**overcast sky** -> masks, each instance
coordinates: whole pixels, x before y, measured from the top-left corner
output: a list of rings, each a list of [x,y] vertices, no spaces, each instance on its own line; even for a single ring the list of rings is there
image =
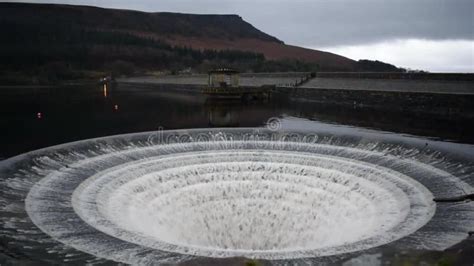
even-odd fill
[[[289,44],[330,51],[356,59],[375,59],[414,69],[423,69],[435,72],[474,72],[474,0],[54,0],[50,1],[34,0],[28,2],[39,2],[81,4],[148,11],[163,11],[212,14],[237,14],[261,30],[274,36]]]

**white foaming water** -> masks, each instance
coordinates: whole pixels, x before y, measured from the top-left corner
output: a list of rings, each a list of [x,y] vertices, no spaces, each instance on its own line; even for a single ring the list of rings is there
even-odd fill
[[[342,160],[333,157],[264,150],[248,151],[233,150],[222,152],[204,152],[175,156],[159,157],[129,164],[95,176],[83,183],[74,193],[73,204],[77,213],[90,224],[109,234],[117,234],[118,228],[130,232],[126,237],[119,233],[122,239],[155,248],[166,249],[159,242],[169,243],[182,247],[183,251],[205,256],[220,251],[224,256],[237,255],[248,255],[254,257],[278,257],[278,252],[297,252],[326,248],[325,255],[338,252],[329,247],[346,245],[371,238],[377,238],[377,245],[395,238],[385,234],[420,210],[424,217],[411,224],[415,229],[429,220],[435,211],[431,193],[415,181],[387,169],[378,169],[368,164],[358,163],[349,159]],[[93,198],[99,207],[95,208],[83,202],[94,202]],[[113,223],[102,227],[104,220]],[[410,204],[419,206],[411,211]]]
[[[242,130],[227,131],[235,134],[231,137],[222,137],[218,131],[200,130],[184,132],[192,137],[190,142],[174,144],[150,141],[150,134],[111,137],[104,142],[99,139],[56,148],[54,157],[46,150],[32,156],[41,165],[13,170],[15,175],[26,175],[32,180],[27,183],[14,185],[26,191],[26,210],[32,222],[50,237],[76,249],[99,257],[121,262],[144,264],[159,262],[176,262],[188,260],[194,256],[223,257],[243,256],[253,258],[276,260],[308,259],[346,254],[392,243],[409,248],[444,249],[462,240],[462,234],[473,222],[441,224],[446,221],[443,207],[435,204],[433,197],[451,197],[473,192],[470,185],[448,171],[453,165],[438,159],[432,164],[426,164],[427,155],[416,149],[406,150],[407,157],[390,155],[391,151],[399,152],[402,148],[384,144],[358,143],[332,137],[310,143],[294,141],[283,142],[265,138],[242,139],[252,131]],[[202,133],[212,134],[211,142],[192,141],[195,136]],[[442,230],[446,237],[433,236],[433,230]],[[471,217],[472,211],[461,214]]]

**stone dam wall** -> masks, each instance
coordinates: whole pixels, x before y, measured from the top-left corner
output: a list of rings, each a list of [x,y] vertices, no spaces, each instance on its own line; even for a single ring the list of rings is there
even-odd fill
[[[281,73],[279,74],[242,74],[241,85],[247,86],[276,85],[273,97],[295,101],[303,101],[325,106],[351,108],[371,108],[377,111],[383,111],[413,113],[422,113],[446,116],[457,116],[474,120],[474,81],[465,78],[473,75],[467,74],[462,80],[449,80],[460,74],[444,74],[435,78],[426,79],[426,74],[413,79],[395,78],[390,79],[373,76],[369,78],[358,78],[350,77],[354,73],[345,73],[343,77],[322,77],[318,75],[299,87],[287,86],[291,82],[305,77],[309,73]],[[157,89],[169,92],[173,91],[190,94],[200,94],[201,89],[207,86],[207,75],[193,75],[191,76],[147,77],[131,78],[118,81],[121,83],[137,87],[146,87],[150,89]]]
[[[383,111],[413,113],[412,112],[446,116],[458,116],[471,119],[474,119],[474,94],[465,95],[459,94],[423,93],[416,92],[386,91],[356,90],[334,89],[290,88],[276,88],[275,97],[288,97],[293,101],[311,102],[323,106],[339,106],[342,108],[369,108],[378,111]]]

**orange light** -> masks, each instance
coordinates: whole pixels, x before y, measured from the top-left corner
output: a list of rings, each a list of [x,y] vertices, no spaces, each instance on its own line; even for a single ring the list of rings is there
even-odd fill
[[[107,84],[104,84],[103,87],[103,92],[104,98],[107,98],[108,95],[107,90]]]

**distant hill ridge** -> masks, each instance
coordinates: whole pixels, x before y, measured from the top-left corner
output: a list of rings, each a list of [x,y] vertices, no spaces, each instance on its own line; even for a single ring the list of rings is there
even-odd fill
[[[0,3],[0,62],[0,69],[24,71],[30,67],[34,73],[60,69],[57,64],[44,69],[45,65],[58,62],[74,69],[103,69],[111,66],[112,62],[120,61],[119,67],[127,69],[127,64],[143,69],[181,70],[189,67],[200,71],[222,65],[239,68],[244,71],[264,72],[283,71],[355,71],[358,67],[358,62],[335,54],[288,45],[280,40],[257,29],[237,15],[201,15],[161,12],[151,13],[138,11],[82,6],[50,4]],[[371,64],[368,70],[373,70]]]
[[[239,15],[202,15],[161,12],[151,13],[138,11],[100,8],[101,7],[67,5],[51,4],[5,3],[0,3],[0,12],[2,20],[9,20],[16,21],[19,19],[25,20],[25,22],[45,25],[52,24],[58,24],[107,30],[117,30],[135,32],[151,33],[164,38],[176,35],[190,37],[212,37],[225,39],[246,38],[252,38],[266,41],[282,43],[280,40],[262,32],[243,20]]]

